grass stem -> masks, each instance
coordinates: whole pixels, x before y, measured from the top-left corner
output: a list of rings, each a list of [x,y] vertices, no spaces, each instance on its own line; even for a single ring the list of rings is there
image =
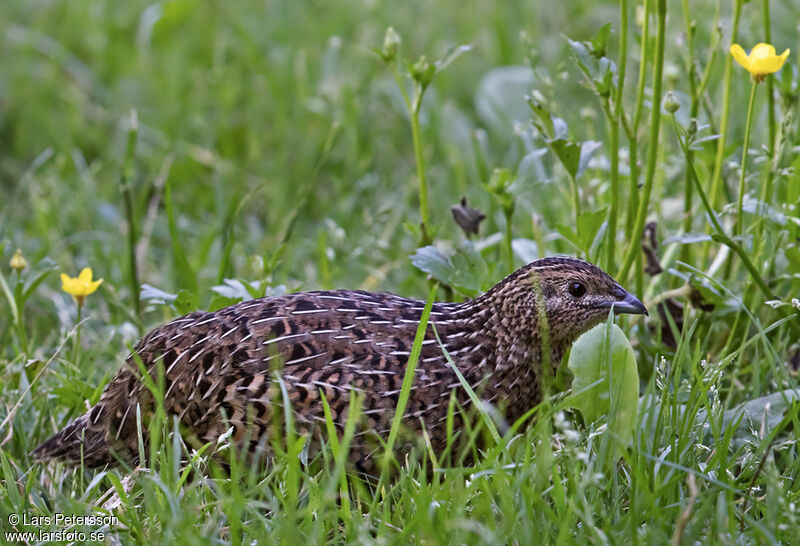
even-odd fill
[[[715,205],[720,191],[722,164],[724,157],[730,109],[730,99],[732,68],[732,56],[727,54],[724,67],[723,86],[722,115],[719,130],[720,137],[717,141],[717,146],[713,170],[709,185],[709,198],[712,205]],[[731,29],[731,43],[736,43],[738,34],[738,30],[742,7],[743,0],[734,0],[734,10],[733,21]]]
[[[130,124],[128,130],[126,148],[122,172],[122,180],[121,189],[124,201],[127,224],[127,240],[129,264],[129,282],[134,311],[138,318],[141,314],[141,309],[137,259],[136,252],[137,233],[132,191],[133,166],[138,138],[138,120],[136,111],[132,110],[130,117]]]
[[[644,23],[642,27],[642,34],[640,52],[639,70],[634,113],[628,136],[630,155],[630,169],[626,224],[625,229],[626,233],[632,233],[638,207],[638,186],[639,176],[638,153],[638,134],[644,100],[647,70],[649,55],[649,21],[652,8],[651,0],[644,0],[643,7],[643,13]]]
[[[628,0],[620,0],[620,32],[617,86],[614,101],[613,115],[609,121],[611,128],[610,134],[611,164],[610,184],[611,196],[610,207],[608,219],[608,236],[606,260],[606,269],[613,268],[616,256],[616,244],[619,201],[619,128],[622,109],[622,103],[627,63],[628,15]]]
[[[637,253],[640,253],[640,242],[644,229],[657,163],[661,115],[661,99],[664,59],[666,26],[667,4],[666,0],[658,0],[657,16],[658,20],[658,28],[656,42],[656,56],[653,71],[653,83],[652,106],[649,130],[647,160],[645,176],[645,183],[633,227],[634,231],[629,241],[629,246],[623,264],[616,277],[620,279],[626,279]]]
[[[742,231],[743,221],[743,199],[745,191],[745,182],[747,170],[747,165],[749,142],[751,132],[753,115],[755,99],[758,82],[754,79],[752,83],[748,104],[747,115],[742,153],[741,168],[738,190],[736,221],[733,228],[734,235],[740,235]]]
[[[687,168],[689,169],[697,191],[702,201],[708,215],[713,230],[712,239],[727,246],[739,256],[761,291],[768,300],[773,300],[777,297],[768,286],[746,252],[741,245],[726,234],[713,209],[710,199],[706,196],[698,177],[692,159],[687,153],[688,149],[685,142],[679,137],[682,150],[687,161]]]

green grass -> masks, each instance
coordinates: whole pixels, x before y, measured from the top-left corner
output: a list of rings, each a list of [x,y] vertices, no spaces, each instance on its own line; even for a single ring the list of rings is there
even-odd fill
[[[20,530],[101,532],[123,543],[318,542],[537,543],[796,542],[800,532],[799,404],[790,402],[800,361],[800,242],[797,100],[800,9],[788,2],[646,1],[651,21],[643,41],[642,6],[634,2],[367,2],[352,0],[333,2],[24,2],[0,2],[0,395],[0,532],[10,530],[9,515],[115,514],[115,526],[17,525]],[[346,472],[347,431],[310,462],[289,422],[275,440],[276,462],[261,473],[232,459],[229,474],[208,463],[209,450],[189,455],[168,416],[154,419],[142,432],[162,437],[142,470],[97,472],[33,465],[28,451],[90,405],[145,330],[195,308],[218,308],[239,299],[302,289],[341,287],[388,291],[425,299],[431,287],[426,271],[442,282],[435,297],[457,299],[485,290],[516,266],[552,252],[585,257],[601,266],[648,303],[668,300],[683,305],[669,316],[650,304],[650,319],[618,319],[636,351],[641,381],[639,415],[631,446],[614,458],[605,420],[586,424],[558,393],[498,442],[483,416],[462,433],[473,440],[437,461],[421,444],[408,458],[398,458],[377,487]],[[746,50],[762,40],[793,51],[783,71],[756,87],[745,174],[740,173],[751,79],[727,54],[732,32]],[[75,275],[86,265],[105,281],[83,306],[78,339],[76,305],[60,288],[57,271]],[[487,216],[477,237],[467,241],[448,210],[464,196]],[[654,221],[661,273],[650,275],[639,238]],[[428,82],[420,54],[432,63],[463,43],[473,45]],[[379,54],[390,25],[400,34],[402,60],[389,67]],[[624,87],[610,74],[620,66],[620,5],[627,9]],[[674,114],[651,109],[669,90],[681,106]],[[8,266],[18,247],[30,265],[20,276]],[[451,257],[451,267],[436,267],[441,252]],[[560,373],[554,384],[564,389],[569,380]],[[417,248],[432,239],[438,250]]]

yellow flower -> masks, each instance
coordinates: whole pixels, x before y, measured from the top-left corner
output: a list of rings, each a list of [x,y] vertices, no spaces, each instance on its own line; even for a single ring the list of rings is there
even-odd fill
[[[27,261],[22,253],[21,249],[17,249],[12,258],[9,265],[13,269],[19,272],[27,268],[28,265]]]
[[[87,296],[95,292],[103,281],[102,278],[92,282],[92,269],[87,267],[82,270],[78,277],[73,278],[63,273],[61,274],[62,286],[62,290],[71,295],[80,307]]]
[[[772,45],[764,43],[760,43],[753,47],[749,55],[745,53],[742,47],[738,44],[732,44],[730,48],[730,52],[735,60],[750,73],[754,81],[761,81],[769,74],[775,73],[781,69],[791,50],[787,49],[780,55],[776,55],[775,49]]]

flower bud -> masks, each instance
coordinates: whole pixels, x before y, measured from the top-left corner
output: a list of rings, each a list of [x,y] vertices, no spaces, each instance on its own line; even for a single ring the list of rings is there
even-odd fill
[[[17,249],[10,261],[10,267],[16,271],[20,272],[28,267],[27,261],[21,251],[21,249]]]
[[[665,96],[663,103],[664,109],[671,114],[673,114],[678,111],[680,107],[680,103],[674,95],[672,91],[669,91]]]
[[[419,59],[410,69],[410,73],[413,79],[419,82],[424,88],[428,85],[432,79],[436,69],[435,65],[428,62],[424,55],[419,58]]]
[[[392,27],[388,27],[386,31],[382,48],[381,55],[384,61],[391,64],[391,63],[395,62],[400,45],[402,41],[400,37]]]

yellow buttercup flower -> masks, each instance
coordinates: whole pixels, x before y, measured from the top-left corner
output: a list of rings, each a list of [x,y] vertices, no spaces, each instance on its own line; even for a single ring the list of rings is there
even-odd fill
[[[62,290],[71,295],[80,307],[87,296],[95,292],[103,281],[103,278],[93,281],[92,278],[93,274],[91,268],[86,267],[82,270],[78,277],[73,278],[63,273],[61,274],[62,286]]]
[[[775,49],[772,45],[764,43],[760,43],[753,47],[748,56],[739,44],[732,44],[730,48],[730,52],[735,60],[750,73],[754,81],[761,81],[769,74],[775,73],[781,69],[791,50],[787,49],[780,55],[776,55]]]

